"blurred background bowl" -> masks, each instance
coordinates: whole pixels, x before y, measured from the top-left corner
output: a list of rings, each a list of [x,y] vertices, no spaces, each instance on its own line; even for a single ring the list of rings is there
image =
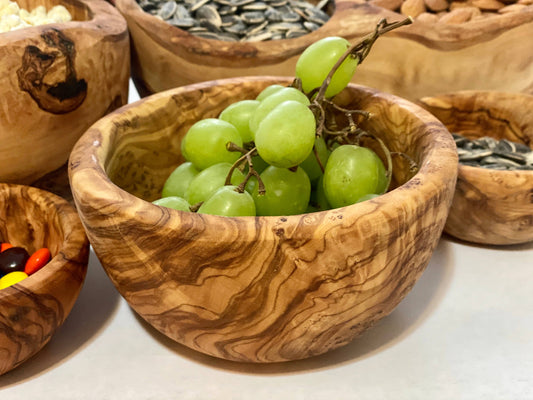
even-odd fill
[[[369,55],[356,72],[353,82],[376,88],[414,101],[421,97],[465,89],[487,89],[519,92],[533,91],[533,55],[531,49],[531,38],[533,34],[533,5],[524,5],[515,11],[472,20],[464,23],[436,23],[417,18],[413,24],[391,32],[378,39]],[[126,17],[132,40],[132,77],[141,96],[188,84],[223,78],[258,75],[294,76],[296,60],[305,48],[319,39],[329,36],[341,36],[353,42],[372,32],[380,19],[385,18],[390,22],[406,18],[399,13],[383,8],[362,0],[332,0],[326,9],[331,18],[318,30],[298,38],[257,42],[229,42],[197,37],[142,10],[135,0],[113,0],[117,8]]]
[[[104,115],[127,102],[130,67],[129,39],[125,20],[113,6],[102,0],[74,0],[66,2],[51,0],[20,0],[19,6],[29,11],[40,5],[44,5],[48,11],[53,5],[63,4],[73,17],[73,21],[24,28],[0,34],[0,67],[3,71],[0,78],[0,182],[29,184],[65,165],[74,143],[90,125]]]
[[[50,250],[52,258],[45,266],[25,279],[14,285],[0,290],[0,375],[18,366],[38,352],[52,337],[68,316],[78,296],[86,275],[89,251],[89,244],[77,213],[67,201],[53,194],[36,188],[20,185],[0,184],[0,217],[2,221],[0,228],[0,241],[24,248],[31,254],[43,246]]]
[[[306,358],[345,345],[395,308],[413,286],[427,265],[441,234],[454,191],[457,171],[457,155],[452,137],[440,122],[421,108],[400,98],[360,86],[350,86],[335,99],[342,107],[356,107],[374,114],[362,127],[380,137],[392,151],[404,152],[419,164],[419,171],[414,174],[402,157],[394,157],[394,190],[375,199],[346,207],[312,214],[272,217],[223,217],[178,211],[154,205],[150,201],[160,197],[163,185],[170,172],[183,161],[179,145],[188,128],[199,119],[216,116],[228,105],[241,99],[253,99],[266,86],[276,83],[288,85],[292,79],[277,77],[247,77],[201,83],[159,93],[123,107],[95,123],[80,139],[71,154],[69,172],[74,198],[93,248],[108,276],[133,309],[156,329],[176,341],[204,353],[225,359],[250,362],[275,362]]]
[[[503,245],[525,243],[533,240],[533,171],[521,170],[501,171],[459,164],[459,170],[456,191],[445,229],[448,234],[463,240],[476,243],[494,245]],[[446,125],[450,132],[457,133],[471,139],[487,136],[497,139],[506,139],[517,143],[521,143],[533,148],[533,95],[490,91],[463,91],[435,97],[422,98],[420,103]]]

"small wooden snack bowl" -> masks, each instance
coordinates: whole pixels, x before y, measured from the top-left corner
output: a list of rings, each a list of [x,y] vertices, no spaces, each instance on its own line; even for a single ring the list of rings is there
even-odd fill
[[[89,243],[77,213],[67,201],[53,194],[36,188],[20,185],[0,184],[0,241],[25,248],[30,254],[43,246],[50,250],[52,258],[46,265],[27,278],[12,286],[0,290],[0,375],[18,366],[38,352],[51,338],[68,316],[78,296],[86,275],[89,251]]]
[[[463,240],[480,244],[497,245],[506,245],[523,243],[533,241],[533,171],[499,171],[459,164],[459,170],[456,191],[445,228],[446,233]],[[463,91],[440,96],[420,99],[421,105],[432,113],[445,124],[450,132],[459,133],[471,139],[486,136],[518,142],[533,147],[533,95],[490,91]]]
[[[467,89],[483,89],[533,92],[533,54],[531,50],[531,38],[533,34],[533,5],[518,11],[459,24],[436,24],[415,20],[413,24],[388,33],[377,40],[369,55],[359,67],[352,82],[364,85],[414,101],[420,97]],[[204,81],[241,76],[273,75],[294,76],[296,61],[305,48],[323,37],[341,36],[353,43],[372,32],[380,19],[385,18],[390,22],[405,19],[402,15],[359,0],[332,0],[330,19],[318,30],[298,38],[257,42],[228,42],[197,37],[143,11],[135,0],[113,0],[117,8],[126,18],[132,41],[132,77],[141,96],[147,95],[176,87]]]
[[[127,103],[130,70],[129,63],[130,58],[129,39],[126,22],[117,10],[104,0],[75,0],[62,2],[58,0],[19,0],[19,6],[29,11],[42,4],[47,10],[58,4],[64,5],[73,17],[73,21],[24,28],[0,34],[0,99],[0,182],[31,184],[41,177],[65,165],[74,143],[89,126],[105,114]]]
[[[276,77],[247,77],[201,83],[159,93],[124,107],[95,123],[80,139],[70,155],[69,173],[74,199],[94,250],[113,283],[134,310],[155,328],[176,341],[204,353],[230,360],[265,363],[300,359],[323,353],[346,344],[391,311],[410,290],[425,268],[441,234],[453,194],[457,171],[457,156],[453,139],[441,123],[421,108],[402,99],[360,86],[351,86],[339,95],[339,105],[350,107],[355,105],[374,114],[365,127],[383,139],[392,151],[404,151],[418,163],[420,170],[414,176],[399,159],[395,164],[394,180],[397,188],[373,200],[342,208],[310,214],[273,217],[223,217],[178,211],[154,205],[149,202],[159,197],[164,182],[172,170],[181,162],[180,143],[188,128],[199,119],[216,116],[228,105],[241,99],[253,99],[266,86],[276,83],[288,85],[291,79]]]

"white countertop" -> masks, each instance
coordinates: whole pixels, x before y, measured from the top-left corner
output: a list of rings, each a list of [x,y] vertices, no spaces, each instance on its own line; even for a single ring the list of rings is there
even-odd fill
[[[478,399],[533,400],[533,244],[501,247],[486,247],[464,244],[444,235],[425,272],[413,289],[394,311],[349,345],[318,357],[289,363],[256,365],[236,363],[212,358],[171,341],[140,319],[120,296],[105,274],[96,256],[91,252],[87,278],[79,298],[66,322],[43,350],[18,368],[0,377],[0,398],[12,400],[143,399],[165,400],[214,399],[228,400],[239,399],[270,400],[274,399],[397,400],[441,400]],[[133,89],[129,100],[139,98]]]

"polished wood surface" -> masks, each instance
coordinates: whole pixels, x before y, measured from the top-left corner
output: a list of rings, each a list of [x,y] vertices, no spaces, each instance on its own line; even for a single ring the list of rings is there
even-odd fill
[[[456,192],[445,228],[446,232],[460,239],[481,244],[500,245],[523,243],[533,240],[533,171],[498,171],[481,168],[459,165],[459,171]],[[465,91],[447,95],[421,99],[421,105],[438,117],[450,130],[470,138],[489,136],[499,139],[505,139],[526,144],[533,149],[533,95],[486,91]]]
[[[25,248],[30,254],[43,246],[50,250],[52,258],[43,268],[15,285],[0,290],[0,375],[18,366],[35,354],[48,342],[70,313],[80,291],[86,274],[89,250],[89,243],[79,218],[73,207],[63,199],[50,193],[32,187],[8,184],[0,184],[0,241]]]
[[[76,145],[70,158],[69,173],[74,199],[94,250],[111,280],[133,309],[154,327],[169,337],[195,350],[229,360],[266,363],[306,358],[345,345],[394,309],[413,286],[425,268],[441,234],[452,198],[457,174],[457,157],[452,137],[441,123],[424,110],[404,100],[359,86],[353,86],[339,96],[339,104],[361,108],[374,114],[365,127],[382,138],[391,150],[405,152],[419,163],[420,171],[414,175],[396,157],[394,179],[397,188],[374,200],[339,209],[302,215],[271,217],[222,217],[177,211],[153,205],[149,201],[159,197],[165,178],[183,159],[180,153],[180,143],[188,128],[200,118],[215,117],[224,107],[237,100],[253,98],[270,83],[290,83],[288,78],[250,77],[203,83],[156,94],[124,107],[94,124]]]
[[[413,101],[419,98],[463,89],[484,89],[533,92],[533,56],[530,39],[533,35],[533,4],[519,11],[460,24],[437,24],[416,20],[413,24],[391,32],[378,39],[366,60],[362,63],[352,82],[376,88],[382,91],[395,94]],[[255,43],[247,42],[232,43],[196,37],[143,11],[134,0],[115,0],[116,7],[126,17],[132,40],[132,76],[141,96],[192,83],[223,78],[259,75],[273,75],[294,76],[295,65],[298,57],[305,48],[319,39],[328,36],[341,36],[353,42],[372,32],[380,18],[387,18],[389,22],[405,18],[404,16],[359,0],[337,0],[329,21],[317,31],[296,39],[268,41]]]
[[[74,144],[84,131],[99,118],[127,102],[130,57],[128,32],[126,23],[118,11],[104,0],[74,0],[64,3],[74,20],[69,22],[36,26],[0,34],[0,67],[3,72],[0,77],[0,182],[22,183],[29,184],[64,165]],[[19,2],[21,7],[31,10],[40,4],[49,7],[63,2],[46,0],[27,0]]]

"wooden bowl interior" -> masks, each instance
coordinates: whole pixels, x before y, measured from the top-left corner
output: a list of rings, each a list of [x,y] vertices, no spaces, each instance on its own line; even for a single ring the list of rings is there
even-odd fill
[[[458,93],[433,97],[423,98],[420,103],[441,121],[451,133],[457,133],[471,139],[489,136],[498,140],[505,139],[515,142],[522,143],[533,148],[533,117],[529,111],[533,106],[533,95],[518,94],[489,91],[464,91]]]
[[[230,84],[224,92],[211,87],[200,91],[190,91],[171,98],[165,107],[158,108],[137,118],[133,126],[128,126],[128,130],[119,130],[113,135],[109,153],[106,158],[105,170],[110,180],[118,186],[133,195],[148,201],[152,201],[160,197],[163,184],[171,172],[184,160],[180,150],[182,140],[191,125],[203,118],[216,118],[225,107],[239,100],[253,99],[267,86],[275,83],[290,84],[290,79],[271,78],[258,81],[251,81],[235,86]],[[392,152],[403,152],[419,164],[425,154],[419,151],[423,147],[418,143],[410,144],[401,139],[401,126],[397,130],[391,129],[389,122],[390,115],[382,115],[387,112],[393,114],[398,111],[393,104],[390,108],[383,108],[373,103],[370,95],[356,91],[344,91],[336,99],[344,108],[359,107],[373,113],[374,117],[361,124],[362,128],[382,139]],[[400,157],[393,157],[393,178],[391,184],[391,189],[408,181],[413,175],[406,160]],[[366,140],[365,144],[374,149],[380,156],[386,166],[386,159],[374,140]],[[340,124],[345,119],[343,115],[337,114]],[[207,107],[197,106],[203,102],[210,102]],[[210,95],[216,91],[215,99]]]
[[[50,203],[45,201],[35,202],[33,198],[20,196],[17,192],[1,188],[3,200],[10,206],[0,209],[0,217],[3,222],[0,226],[0,242],[7,242],[15,246],[19,246],[25,248],[30,254],[40,248],[45,247],[50,250],[52,257],[56,255],[63,244],[64,234],[59,215],[50,211]]]

